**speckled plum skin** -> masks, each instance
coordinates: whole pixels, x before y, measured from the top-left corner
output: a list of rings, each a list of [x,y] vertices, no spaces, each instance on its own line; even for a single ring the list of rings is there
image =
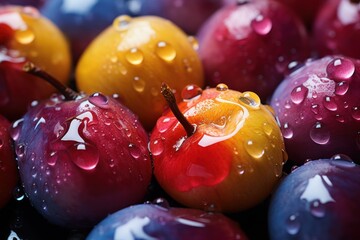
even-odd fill
[[[209,240],[215,240],[219,239],[230,240],[236,239],[243,240],[247,239],[244,233],[235,222],[223,215],[218,213],[208,213],[204,211],[187,208],[169,208],[151,204],[142,204],[129,207],[121,210],[109,216],[97,225],[88,236],[86,240],[94,240],[117,239],[121,236],[124,239],[146,239],[150,240],[161,239],[168,239],[177,240],[186,239]]]
[[[12,131],[21,179],[27,196],[34,207],[51,223],[71,228],[90,227],[112,212],[143,200],[152,175],[150,157],[147,147],[148,135],[138,121],[136,116],[115,99],[101,94],[94,94],[90,96],[84,96],[72,101],[64,101],[62,95],[55,95],[50,99],[37,104],[33,102],[32,106],[22,119],[13,124]]]
[[[305,27],[298,17],[286,7],[281,4],[274,1],[245,1],[241,5],[231,4],[224,7],[219,10],[206,21],[198,33],[199,47],[199,54],[204,66],[204,71],[208,85],[214,87],[219,83],[227,84],[229,88],[240,91],[252,91],[257,93],[262,100],[266,101],[271,95],[276,87],[281,81],[289,63],[293,61],[301,61],[306,59],[309,53],[308,42],[308,38]]]
[[[289,160],[296,164],[302,164],[308,159],[329,158],[336,154],[344,154],[357,161],[360,154],[360,100],[359,96],[360,86],[360,61],[340,56],[330,56],[320,59],[306,62],[306,64],[291,74],[279,85],[274,94],[271,101],[271,105],[275,111],[282,131]]]
[[[276,191],[272,199],[269,210],[269,225],[270,239],[355,239],[360,239],[360,231],[358,225],[359,221],[357,217],[360,213],[360,207],[358,203],[360,196],[360,166],[347,160],[322,159],[311,161],[299,167],[292,172],[285,178]]]

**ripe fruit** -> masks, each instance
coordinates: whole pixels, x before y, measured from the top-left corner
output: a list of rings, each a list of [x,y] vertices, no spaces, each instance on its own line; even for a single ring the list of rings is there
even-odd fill
[[[59,27],[69,40],[74,61],[76,62],[89,44],[96,36],[112,23],[113,19],[120,15],[126,14],[132,16],[148,14],[152,15],[159,13],[159,9],[161,5],[159,5],[159,0],[131,0],[133,1],[127,0],[78,0],[74,1],[60,0],[50,0],[41,9],[42,14],[47,17]]]
[[[344,154],[356,160],[360,153],[360,102],[359,98],[360,84],[360,61],[342,56],[330,56],[320,59],[306,62],[304,66],[291,74],[279,85],[275,92],[271,101],[271,105],[274,109],[280,124],[286,147],[287,152],[291,161],[296,164],[302,164],[308,159],[329,158],[336,154]]]
[[[173,240],[190,239],[204,240],[219,239],[229,240],[238,239],[248,239],[237,224],[222,214],[216,213],[209,213],[199,210],[184,208],[172,208],[163,204],[162,206],[151,204],[139,204],[123,209],[109,216],[97,225],[87,237],[88,240],[121,239],[146,239],[150,240],[161,239],[175,239]]]
[[[251,91],[255,92],[265,101],[270,97],[276,87],[281,81],[289,63],[293,61],[302,61],[308,57],[308,40],[306,31],[304,26],[294,14],[281,4],[274,1],[241,1],[236,5],[229,5],[219,10],[207,20],[199,32],[199,54],[204,66],[207,84],[214,87],[219,83],[225,83],[232,89],[240,91]]]
[[[13,189],[14,189],[17,182],[18,175],[16,163],[15,158],[13,151],[12,144],[9,132],[10,122],[6,119],[0,115],[0,209],[5,206],[5,204],[11,199]]]
[[[215,88],[207,89],[203,91],[194,85],[188,86],[183,92],[184,101],[179,102],[179,111],[169,88],[163,84],[163,93],[175,115],[168,110],[158,121],[151,135],[149,148],[153,156],[155,177],[163,189],[178,202],[187,206],[196,208],[227,212],[234,212],[250,208],[264,200],[276,185],[282,173],[282,166],[286,159],[282,136],[269,107],[260,104],[260,98],[253,92],[246,92],[242,93],[228,89],[226,85],[220,84]]]
[[[127,16],[121,16],[114,20],[113,25],[106,29],[87,49],[80,60],[76,69],[76,81],[78,88],[82,91],[89,93],[96,91],[109,95],[114,93],[119,94],[122,101],[128,108],[138,115],[141,122],[146,129],[152,129],[157,119],[163,111],[166,104],[160,93],[160,89],[162,81],[170,81],[175,90],[180,92],[182,88],[191,83],[203,86],[203,75],[202,66],[195,49],[197,45],[195,38],[189,38],[178,28],[170,22],[162,18],[149,16],[145,17],[131,18]]]
[[[360,197],[360,181],[359,177],[360,171],[360,167],[352,162],[339,159],[338,160],[330,159],[313,160],[298,168],[285,178],[276,191],[272,200],[269,211],[269,225],[270,239],[360,239],[360,231],[358,227],[359,222],[357,217],[360,212],[358,201]],[[359,161],[359,157],[355,160]]]
[[[355,58],[360,58],[360,49],[356,47],[360,40],[360,28],[359,30],[360,19],[359,14],[360,0],[334,0],[332,1],[328,1],[320,11],[314,23],[314,41],[316,50],[320,56],[325,56],[331,54],[340,54]]]
[[[14,120],[22,116],[25,112],[29,104],[34,100],[43,99],[48,97],[54,92],[54,88],[40,80],[25,73],[20,70],[25,61],[31,61],[53,75],[66,85],[69,79],[71,63],[70,54],[66,40],[60,31],[50,22],[39,14],[35,8],[29,7],[1,6],[0,9],[0,113],[9,119]]]
[[[70,227],[90,227],[111,212],[141,201],[145,194],[152,175],[150,157],[147,148],[148,136],[133,113],[123,106],[115,99],[96,93],[89,96],[83,95],[79,96],[68,89],[62,90],[63,95],[54,95],[49,99],[38,103],[34,103],[24,117],[13,125],[13,134],[20,173],[25,191],[33,206],[47,219],[54,224]],[[50,77],[30,64],[26,65],[27,71],[39,76]]]

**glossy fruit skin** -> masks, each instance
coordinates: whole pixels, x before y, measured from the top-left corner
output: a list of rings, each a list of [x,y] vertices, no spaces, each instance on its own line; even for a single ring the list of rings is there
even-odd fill
[[[274,93],[271,101],[271,105],[275,111],[283,134],[287,152],[290,160],[295,164],[301,165],[308,159],[329,158],[336,154],[343,154],[347,155],[351,158],[356,159],[360,153],[359,128],[360,130],[360,101],[358,95],[360,88],[360,61],[341,56],[329,56],[317,60],[305,62],[306,64],[288,76],[278,87]]]
[[[349,0],[333,0],[326,3],[320,11],[315,21],[314,30],[314,35],[315,49],[319,56],[324,56],[334,54],[339,54],[358,59],[360,58],[360,49],[352,47],[360,42],[360,31],[358,27],[360,23],[359,10],[360,3],[353,3]]]
[[[88,95],[73,101],[64,101],[61,95],[54,95],[51,99],[36,104],[25,114],[23,119],[13,123],[12,135],[15,142],[15,150],[17,155],[20,174],[25,191],[33,206],[47,219],[52,223],[61,226],[75,228],[90,227],[110,213],[122,208],[141,201],[145,195],[152,174],[150,157],[147,147],[148,135],[139,123],[136,116],[115,99],[99,94]]]
[[[199,29],[202,25],[213,13],[224,5],[223,0],[196,0],[198,1],[190,0],[183,0],[179,1],[167,0],[161,0],[163,9],[161,15],[163,17],[170,20],[182,29],[187,33],[193,35],[197,33]]]
[[[41,12],[59,27],[69,40],[74,61],[76,63],[79,58],[91,41],[106,28],[108,27],[117,16],[125,14],[130,16],[149,15],[159,15],[161,4],[158,2],[161,0],[154,0],[150,1],[146,0],[93,0],[79,0],[75,1],[59,0],[50,0],[41,8]]]
[[[201,86],[204,84],[202,64],[194,47],[196,48],[196,42],[193,38],[188,39],[184,32],[169,21],[162,18],[149,16],[145,17],[131,18],[127,16],[121,16],[115,20],[113,25],[108,28],[93,41],[81,58],[76,68],[76,82],[78,89],[87,93],[97,91],[107,94],[119,94],[123,104],[139,116],[141,122],[147,130],[151,130],[165,109],[166,103],[160,93],[161,82],[169,82],[176,91],[178,95],[182,88],[191,83]]]
[[[18,179],[18,175],[17,166],[15,159],[15,154],[14,154],[12,142],[9,133],[10,123],[7,119],[0,115],[0,209],[5,206],[7,202],[11,199],[13,190],[14,189]]]
[[[346,160],[339,160],[321,159],[311,161],[299,167],[286,177],[277,189],[272,199],[269,210],[269,225],[270,239],[359,239],[360,233],[358,226],[358,218],[354,217],[360,213],[360,208],[357,203],[360,196],[360,181],[358,177],[360,173],[360,166]]]
[[[283,78],[283,75],[289,63],[293,61],[302,61],[308,57],[308,40],[306,29],[297,16],[281,4],[274,1],[249,1],[239,5],[231,4],[220,9],[208,19],[200,30],[198,36],[200,48],[199,52],[204,68],[207,84],[213,87],[220,83],[224,83],[232,89],[240,91],[251,91],[255,92],[265,101],[270,97],[273,91]]]
[[[265,199],[276,185],[282,173],[282,166],[286,159],[283,140],[281,134],[274,117],[267,106],[261,105],[257,95],[253,93],[241,93],[236,91],[223,89],[219,90],[213,88],[204,90],[201,95],[189,101],[181,101],[178,106],[191,124],[196,125],[196,132],[188,138],[183,128],[171,112],[166,112],[158,121],[156,126],[151,134],[149,148],[153,156],[154,174],[161,187],[172,197],[177,201],[186,206],[201,209],[210,209],[214,211],[229,212],[235,212],[247,209],[256,205]]]
[[[248,239],[237,224],[222,214],[216,213],[209,213],[199,210],[187,208],[169,208],[163,207],[153,204],[139,204],[123,209],[109,216],[97,225],[88,235],[87,240],[92,240],[117,239],[116,236],[121,236],[125,239],[147,239],[151,240],[160,239],[171,239],[175,240],[188,239],[196,239],[200,240],[211,239],[222,239],[226,240],[239,239]]]
[[[10,120],[15,120],[21,117],[26,111],[29,104],[34,100],[44,99],[50,96],[55,90],[53,87],[34,77],[30,76],[22,71],[22,66],[26,61],[30,61],[51,74],[64,84],[68,84],[71,67],[71,58],[69,48],[64,36],[55,25],[41,15],[35,8],[29,7],[24,7],[4,6],[0,8],[0,27],[2,34],[0,34],[0,113]]]

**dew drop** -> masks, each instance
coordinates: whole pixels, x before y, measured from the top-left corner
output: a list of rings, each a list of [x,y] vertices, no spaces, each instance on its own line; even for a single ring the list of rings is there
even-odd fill
[[[139,147],[134,144],[129,144],[129,150],[131,155],[134,159],[138,159],[141,155],[141,149]]]
[[[245,104],[251,107],[256,109],[260,107],[261,102],[260,98],[256,93],[249,91],[242,93],[241,97],[239,98],[240,102]]]
[[[99,153],[96,147],[89,144],[80,144],[76,145],[76,150],[72,149],[69,151],[73,151],[72,158],[71,158],[74,163],[80,168],[84,170],[90,170],[95,169],[98,164],[99,160]]]
[[[23,123],[24,119],[20,119],[16,121],[15,121],[12,125],[10,129],[10,135],[13,140],[16,141],[19,139],[20,133]]]
[[[341,123],[344,123],[345,121],[345,119],[343,115],[336,114],[338,115],[335,115],[336,120]]]
[[[56,152],[54,151],[52,152],[51,152],[46,160],[47,160],[47,164],[51,166],[54,166],[56,164],[57,160],[58,157]]]
[[[251,25],[255,32],[259,34],[260,35],[265,35],[269,33],[271,31],[272,27],[272,21],[267,17],[262,16],[264,15],[258,15],[253,21],[252,19]]]
[[[310,207],[310,211],[312,215],[316,217],[321,218],[325,216],[325,207],[322,203],[321,204],[319,200],[314,200],[316,201],[311,202]]]
[[[159,139],[156,139],[152,141],[150,141],[149,145],[149,149],[151,153],[153,156],[157,156],[161,155],[164,149],[164,147],[162,139],[158,138]]]
[[[196,52],[199,48],[199,44],[197,39],[195,38],[197,37],[192,36],[188,36],[188,40],[191,45]]]
[[[344,160],[348,161],[353,162],[351,158],[348,156],[344,154],[336,154],[334,155],[329,159],[334,160]]]
[[[156,46],[156,50],[155,51],[157,56],[163,60],[167,62],[171,62],[175,59],[176,55],[176,50],[168,43],[164,41],[160,41]]]
[[[15,151],[16,154],[19,159],[22,159],[24,156],[26,152],[26,146],[24,144],[20,144],[16,146]]]
[[[245,145],[245,148],[248,154],[254,158],[258,159],[262,157],[263,156],[265,152],[264,148],[260,146],[251,140],[248,140]]]
[[[162,198],[158,198],[154,200],[153,199],[152,203],[161,207],[168,209],[170,208],[170,204],[169,203],[166,199]]]
[[[196,85],[194,84],[190,84],[192,85],[188,85],[184,88],[183,89],[181,93],[181,96],[184,101],[189,101],[195,98],[200,97],[202,93],[202,89]]]
[[[118,31],[122,31],[127,30],[132,19],[130,16],[126,15],[122,15],[114,19],[112,26]]]
[[[216,88],[217,91],[227,91],[228,90],[228,86],[225,84],[221,83],[217,85]]]
[[[293,136],[293,132],[292,128],[289,123],[285,123],[282,128],[281,130],[282,130],[283,137],[287,139],[291,139]]]
[[[352,110],[351,114],[354,119],[358,121],[360,120],[360,108],[358,107],[353,107]]]
[[[263,125],[263,129],[266,135],[270,136],[272,134],[273,130],[272,126],[266,122],[264,122]]]
[[[286,227],[287,233],[291,235],[295,235],[299,232],[301,225],[300,226],[300,221],[298,220],[298,216],[293,214],[287,219],[286,223]]]
[[[144,80],[136,76],[136,77],[133,78],[133,87],[135,91],[140,93],[144,91],[145,87],[146,84]]]
[[[20,43],[20,44],[27,45],[31,43],[35,40],[35,33],[30,29],[26,29],[22,30],[19,30],[15,32],[15,37],[16,41]]]
[[[183,61],[186,72],[191,73],[193,70],[188,59],[185,58]]]
[[[351,158],[345,155],[341,154],[337,154],[331,158],[330,164],[337,167],[344,168],[352,168],[356,166],[357,166],[352,160]]]
[[[320,122],[316,122],[315,124],[310,131],[310,136],[313,141],[318,144],[323,145],[327,144],[329,142],[330,138],[330,133],[328,129]]]
[[[325,96],[323,100],[323,103],[324,107],[330,111],[335,111],[337,110],[337,106],[336,102],[334,98],[329,96]]]
[[[304,86],[301,85],[293,89],[290,96],[293,103],[298,104],[302,103],[306,97],[308,93],[308,88]]]
[[[159,132],[162,133],[166,132],[173,124],[175,120],[175,118],[166,117],[162,116],[162,118],[161,116],[157,122],[156,127]]]
[[[238,171],[239,175],[243,175],[245,172],[245,170],[243,166],[241,165],[237,165],[237,173]]]
[[[93,104],[98,107],[103,108],[109,108],[108,102],[108,98],[104,95],[100,93],[96,93],[92,94],[89,98],[89,102]]]
[[[335,87],[335,94],[340,95],[345,95],[347,92],[349,88],[349,83],[344,81],[340,82],[338,82]]]
[[[125,57],[127,61],[131,64],[135,65],[139,65],[143,62],[144,58],[144,56],[141,50],[136,48],[132,48],[126,53]]]
[[[13,197],[18,201],[22,201],[25,197],[24,191],[23,191],[22,187],[17,186],[14,190],[13,193]]]
[[[339,81],[349,81],[353,75],[355,71],[355,66],[353,62],[349,59],[343,58],[336,58],[331,61],[327,66],[326,71],[328,75],[328,77],[334,80]]]

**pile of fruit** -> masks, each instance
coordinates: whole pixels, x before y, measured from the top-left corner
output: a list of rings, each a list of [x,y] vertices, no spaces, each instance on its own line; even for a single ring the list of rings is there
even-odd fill
[[[82,0],[0,0],[0,239],[112,239],[116,240],[195,239],[360,239],[359,221],[360,207],[360,53],[360,0]]]

